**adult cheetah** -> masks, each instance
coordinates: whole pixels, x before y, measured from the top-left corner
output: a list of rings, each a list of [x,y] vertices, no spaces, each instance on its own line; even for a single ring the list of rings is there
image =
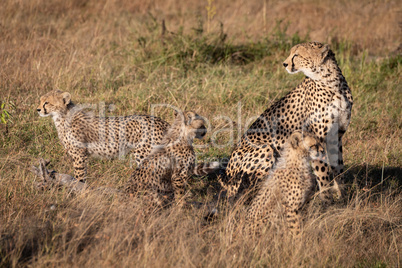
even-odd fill
[[[146,158],[154,147],[160,143],[169,126],[168,123],[156,117],[145,115],[136,115],[117,117],[98,117],[74,104],[71,100],[71,93],[54,90],[44,95],[40,98],[40,105],[36,108],[39,115],[43,117],[51,116],[54,121],[60,141],[73,161],[75,179],[82,180],[86,177],[86,163],[89,155],[100,157],[112,158],[125,155],[130,152],[138,165]]]
[[[153,149],[149,156],[136,168],[127,184],[125,191],[128,193],[133,193],[144,192],[151,197],[153,203],[159,206],[164,206],[174,199],[178,200],[184,193],[185,185],[188,178],[195,173],[199,175],[201,169],[197,170],[195,164],[196,156],[192,145],[194,138],[201,139],[207,132],[204,119],[193,111],[182,112],[177,113],[175,119],[161,143],[157,148]],[[213,169],[217,168],[213,162],[210,166],[198,166],[206,169],[203,173],[208,173],[212,172],[208,168]]]
[[[226,171],[226,175],[221,180],[222,186],[228,190],[228,196],[236,196],[244,190],[255,185],[259,185],[259,181],[266,176],[273,165],[275,153],[283,147],[289,137],[296,131],[312,132],[322,142],[326,142],[328,161],[313,160],[312,164],[318,183],[320,191],[320,197],[325,203],[332,202],[332,197],[330,183],[333,178],[338,178],[343,171],[342,144],[342,137],[349,125],[353,101],[350,89],[336,61],[335,56],[329,46],[314,42],[298,44],[291,49],[289,57],[284,61],[283,65],[289,73],[303,72],[306,76],[303,82],[293,90],[262,113],[246,132],[231,155]],[[333,189],[341,196],[341,191],[338,182],[334,180]]]
[[[268,175],[263,181],[259,191],[253,200],[247,212],[246,221],[246,226],[253,232],[257,231],[270,220],[277,218],[284,213],[288,227],[294,235],[300,234],[300,209],[312,195],[315,185],[315,179],[310,164],[311,159],[321,160],[325,155],[324,149],[319,140],[310,133],[306,133],[304,137],[297,131],[292,134],[286,142],[281,150],[279,158],[270,171]]]

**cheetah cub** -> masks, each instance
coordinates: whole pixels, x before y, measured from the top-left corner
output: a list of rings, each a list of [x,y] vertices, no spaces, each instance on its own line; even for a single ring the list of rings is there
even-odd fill
[[[51,116],[54,122],[61,142],[68,154],[73,159],[74,173],[76,180],[83,180],[86,175],[86,162],[89,155],[97,157],[112,158],[124,156],[128,153],[132,153],[137,164],[140,164],[156,145],[160,143],[169,126],[168,123],[156,117],[145,115],[136,115],[117,117],[98,117],[73,104],[70,93],[58,90],[54,90],[44,95],[40,98],[40,105],[36,108],[39,115],[43,117]]]
[[[194,174],[200,174],[195,165],[196,156],[192,145],[194,138],[202,139],[207,131],[204,119],[194,112],[190,111],[176,113],[175,119],[161,143],[157,148],[153,149],[151,153],[133,173],[125,189],[126,193],[132,193],[145,192],[154,204],[158,206],[164,206],[174,199],[178,200],[184,193],[184,188],[188,178]],[[213,169],[214,162],[209,166]],[[204,169],[209,167],[202,166]],[[207,170],[205,173],[211,172]]]
[[[337,63],[334,52],[327,45],[316,42],[311,42],[296,45],[290,51],[290,55],[282,64],[290,74],[301,72],[307,75],[302,82],[285,96],[266,109],[256,120],[245,133],[233,151],[226,169],[226,175],[222,177],[223,186],[227,191],[229,196],[240,196],[256,185],[258,188],[260,183],[268,174],[274,163],[273,158],[268,156],[281,149],[293,132],[298,131],[311,132],[327,145],[327,161],[313,161],[312,164],[320,192],[319,196],[324,204],[331,204],[335,192],[339,199],[343,194],[342,188],[343,159],[342,148],[342,137],[347,130],[350,122],[353,100],[351,90]]]
[[[300,232],[300,211],[302,207],[311,196],[314,190],[315,184],[315,178],[309,163],[313,159],[322,159],[325,154],[324,149],[318,139],[306,132],[304,138],[301,132],[294,132],[284,146],[279,155],[281,155],[263,182],[259,191],[248,210],[246,218],[246,225],[254,231],[265,224],[270,220],[275,220],[280,214],[285,215],[288,228],[297,236]]]

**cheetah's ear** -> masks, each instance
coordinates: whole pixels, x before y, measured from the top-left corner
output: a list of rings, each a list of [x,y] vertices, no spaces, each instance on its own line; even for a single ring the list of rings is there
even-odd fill
[[[324,44],[320,51],[321,53],[321,63],[324,62],[324,61],[327,56],[330,49],[329,45],[328,44]]]
[[[290,142],[291,146],[295,149],[299,147],[299,146],[302,141],[303,137],[302,138],[302,133],[298,132],[294,132],[291,136],[290,138]]]
[[[174,121],[176,122],[180,122],[185,124],[187,121],[186,112],[183,111],[179,109],[174,109],[174,117],[175,117]]]
[[[63,92],[62,95],[63,101],[65,105],[66,105],[70,104],[71,100],[71,96],[70,93],[66,92]]]
[[[189,125],[190,125],[192,121],[192,117],[191,114],[187,113],[186,114],[186,118],[187,122],[186,120],[188,126]]]

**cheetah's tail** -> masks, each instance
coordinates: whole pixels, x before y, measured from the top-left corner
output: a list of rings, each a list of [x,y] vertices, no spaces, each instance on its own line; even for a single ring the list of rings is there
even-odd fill
[[[199,176],[205,176],[212,173],[216,172],[220,167],[220,163],[217,161],[213,161],[215,162],[205,163],[201,163],[195,166],[194,171],[194,175]]]

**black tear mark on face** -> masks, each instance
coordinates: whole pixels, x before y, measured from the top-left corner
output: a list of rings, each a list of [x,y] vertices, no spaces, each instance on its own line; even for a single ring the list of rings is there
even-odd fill
[[[46,110],[45,104],[46,106],[48,103],[49,102],[44,102],[43,106],[44,114],[47,114],[48,112]]]
[[[292,71],[295,70],[294,66],[295,68],[294,58],[298,56],[298,54],[297,54],[293,55],[293,56],[291,60],[292,64],[291,69]]]

